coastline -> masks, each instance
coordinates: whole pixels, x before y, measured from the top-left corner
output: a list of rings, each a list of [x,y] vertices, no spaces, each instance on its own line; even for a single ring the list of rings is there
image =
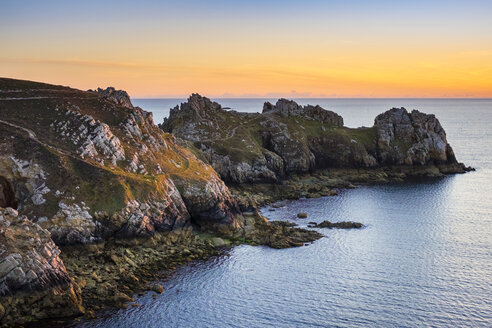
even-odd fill
[[[275,105],[265,102],[264,113],[252,115],[225,110],[207,98],[194,94],[159,127],[154,124],[152,114],[132,105],[127,92],[112,88],[83,91],[27,81],[0,79],[2,111],[8,119],[0,133],[4,141],[0,148],[0,184],[2,192],[0,223],[3,252],[0,259],[0,326],[77,317],[84,313],[88,319],[105,308],[134,306],[133,295],[147,290],[162,291],[155,283],[184,263],[220,254],[222,248],[243,244],[264,245],[273,248],[299,247],[323,237],[313,229],[296,228],[294,223],[278,221],[268,222],[259,212],[260,207],[278,200],[336,195],[340,188],[352,188],[356,185],[401,181],[417,177],[425,179],[472,170],[457,160],[442,127],[434,115],[394,108],[376,117],[374,127],[355,129],[344,127],[342,117],[319,106],[301,106],[282,98]],[[358,224],[341,224],[340,227],[362,227]],[[339,227],[326,222],[325,227]]]
[[[296,244],[292,245],[279,244],[269,245],[265,235],[260,239],[252,240],[183,229],[182,231],[160,234],[148,239],[111,240],[102,244],[62,248],[62,256],[68,271],[82,290],[86,314],[80,317],[61,319],[56,322],[61,325],[96,319],[107,311],[140,306],[134,297],[149,294],[158,294],[166,292],[159,283],[171,276],[174,271],[191,262],[207,260],[215,256],[222,256],[229,250],[239,245],[266,246],[277,248],[308,246],[317,239],[325,237],[308,234],[306,238],[300,238]],[[311,175],[305,175],[284,181],[285,185],[276,185],[272,190],[272,185],[244,185],[241,189],[230,185],[232,193],[242,208],[253,205],[258,212],[250,215],[256,219],[263,218],[259,213],[263,208],[273,204],[270,208],[281,206],[283,201],[305,198],[337,197],[339,190],[356,188],[360,186],[371,186],[390,183],[401,183],[442,178],[446,176],[438,172],[434,166],[417,170],[384,168],[363,170],[349,170],[343,169]],[[316,231],[312,228],[327,228],[322,225],[305,228],[294,228],[298,225],[292,220],[270,222],[276,225],[302,231]],[[118,290],[115,286],[123,283],[125,287],[112,295],[107,286],[113,286],[111,290]],[[362,225],[343,228],[360,228]],[[328,176],[328,181],[319,176]],[[276,237],[282,240],[286,235]],[[45,322],[55,323],[51,319]]]

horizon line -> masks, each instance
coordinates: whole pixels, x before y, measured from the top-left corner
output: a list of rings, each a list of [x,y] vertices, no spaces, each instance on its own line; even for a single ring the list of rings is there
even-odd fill
[[[201,96],[211,99],[270,99],[275,98],[282,99],[280,98],[289,99],[464,99],[487,100],[492,100],[492,97],[428,97],[424,96],[418,97],[356,97],[358,96],[350,97],[318,97],[315,96],[311,97],[299,97],[277,96],[268,97],[270,96],[246,97],[236,96],[232,97],[210,96]],[[185,99],[189,98],[189,94],[188,96],[177,96],[171,97],[167,96],[161,97],[129,97],[132,99],[149,99],[147,100],[156,99]]]

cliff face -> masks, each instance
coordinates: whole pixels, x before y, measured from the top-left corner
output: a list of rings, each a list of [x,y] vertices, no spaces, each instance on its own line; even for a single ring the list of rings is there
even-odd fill
[[[379,162],[387,164],[405,165],[446,164],[452,164],[457,163],[454,153],[450,145],[447,143],[446,134],[439,121],[435,116],[422,113],[416,110],[408,113],[405,108],[394,108],[386,112],[377,116],[375,120],[375,126],[378,132],[377,141],[377,155]]]
[[[409,113],[404,109],[393,109],[377,117],[373,127],[354,129],[343,127],[343,119],[335,113],[325,110],[319,106],[301,106],[293,101],[281,99],[274,105],[265,102],[262,114],[241,113],[222,109],[220,105],[194,93],[187,102],[171,110],[169,118],[165,119],[161,128],[187,141],[189,146],[195,147],[195,152],[209,162],[225,181],[232,183],[250,183],[277,182],[292,174],[300,174],[328,168],[371,168],[395,165],[413,165],[417,166],[434,165],[443,166],[440,171],[448,173],[464,171],[465,167],[457,162],[451,147],[447,142],[445,133],[436,117],[415,111]]]
[[[13,206],[49,231],[57,245],[84,244],[100,241],[110,236],[123,237],[149,236],[158,231],[168,231],[188,226],[193,223],[209,227],[220,225],[241,226],[236,219],[240,213],[226,186],[212,168],[198,159],[189,151],[177,145],[173,136],[165,133],[153,124],[152,114],[132,105],[126,92],[112,89],[85,92],[69,88],[19,80],[0,79],[0,166],[0,201],[2,206]]]

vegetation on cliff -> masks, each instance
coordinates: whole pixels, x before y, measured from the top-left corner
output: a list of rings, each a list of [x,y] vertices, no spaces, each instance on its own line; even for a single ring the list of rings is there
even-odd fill
[[[232,184],[281,182],[294,175],[304,174],[326,169],[341,168],[378,168],[394,166],[434,166],[439,171],[445,173],[466,171],[465,166],[457,162],[451,147],[447,142],[445,133],[436,117],[415,111],[408,113],[404,108],[392,109],[377,117],[373,127],[356,129],[344,127],[342,118],[337,114],[317,106],[301,106],[293,101],[281,99],[274,105],[265,103],[262,113],[242,113],[223,109],[219,104],[197,94],[193,94],[186,102],[171,110],[170,115],[160,126],[163,130],[187,141],[188,147],[194,147],[197,154],[212,165],[224,181]]]

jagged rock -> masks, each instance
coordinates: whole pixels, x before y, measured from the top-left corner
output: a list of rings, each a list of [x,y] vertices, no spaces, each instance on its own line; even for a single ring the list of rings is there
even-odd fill
[[[378,159],[381,163],[403,165],[448,164],[457,163],[454,153],[450,145],[447,143],[446,134],[439,121],[434,115],[422,113],[414,109],[410,114],[405,108],[394,108],[386,112],[377,116],[375,120],[375,126],[378,132],[377,151]]]
[[[79,288],[70,278],[62,261],[59,256],[60,251],[50,238],[50,233],[10,208],[0,209],[0,305],[3,310],[0,314],[0,325],[21,324],[28,318],[37,319],[64,317],[82,314],[83,310],[81,303]]]
[[[113,102],[118,105],[129,108],[133,108],[130,98],[127,92],[122,90],[117,90],[116,91],[114,87],[109,87],[105,89],[98,88],[98,89],[94,91],[92,91],[97,93],[102,97],[108,100]]]
[[[277,101],[277,102],[274,106],[269,102],[265,102],[264,104],[262,113],[266,114],[271,113],[275,113],[284,117],[292,116],[305,117],[331,125],[342,127],[343,125],[343,118],[339,115],[333,112],[324,109],[318,105],[314,106],[310,105],[304,106],[298,105],[295,101],[282,98]]]

